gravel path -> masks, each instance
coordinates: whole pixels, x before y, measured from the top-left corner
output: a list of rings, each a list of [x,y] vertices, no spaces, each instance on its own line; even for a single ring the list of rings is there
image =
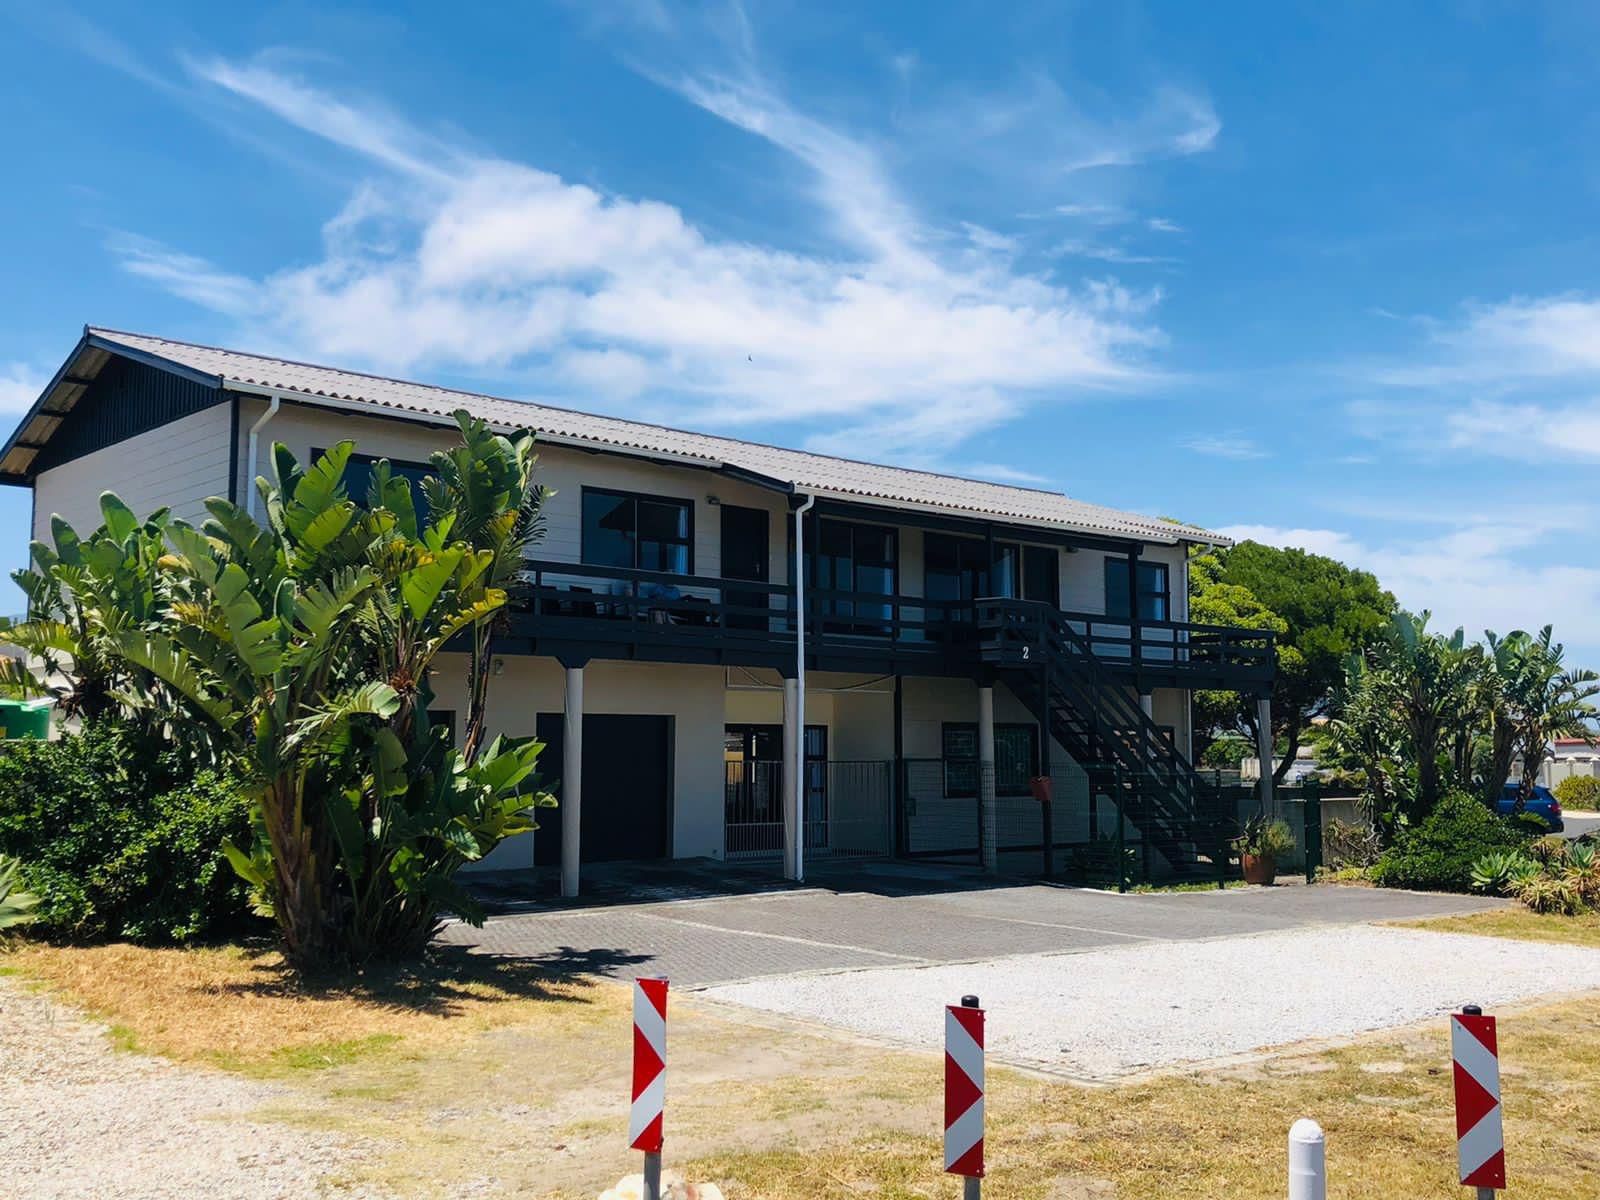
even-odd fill
[[[285,1089],[111,1049],[104,1030],[47,998],[24,991],[15,982],[0,977],[0,1196],[44,1200],[186,1200],[206,1195],[238,1200],[283,1200],[330,1196],[377,1200],[373,1193],[332,1188],[327,1179],[356,1161],[366,1148],[331,1135],[250,1121],[251,1112],[285,1094]]]
[[[942,1006],[977,992],[987,1012],[986,1042],[992,1056],[1102,1080],[1171,1064],[1229,1056],[1277,1044],[1343,1036],[1422,1021],[1472,1001],[1487,1007],[1544,993],[1600,989],[1600,949],[1395,928],[1351,926],[1177,943],[1158,943],[926,967],[893,967],[742,983],[706,989],[706,997],[829,1023],[871,1036],[937,1049],[942,1041]]]

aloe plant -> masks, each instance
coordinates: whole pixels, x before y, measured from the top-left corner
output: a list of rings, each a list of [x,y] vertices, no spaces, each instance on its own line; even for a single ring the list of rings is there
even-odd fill
[[[18,878],[20,873],[20,864],[16,859],[0,856],[0,931],[28,923],[34,919],[34,910],[40,903],[39,897],[17,889]]]

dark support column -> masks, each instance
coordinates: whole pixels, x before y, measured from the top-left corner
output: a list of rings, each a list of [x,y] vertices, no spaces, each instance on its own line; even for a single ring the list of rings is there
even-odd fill
[[[906,806],[906,786],[903,738],[903,679],[897,673],[894,678],[893,699],[893,738],[892,795],[894,809],[895,857],[906,857],[909,846]]]
[[[1140,626],[1138,572],[1139,558],[1139,547],[1134,547],[1129,550],[1128,561],[1130,663],[1137,677],[1142,670],[1142,636]]]
[[[1053,797],[1051,762],[1051,736],[1049,670],[1047,666],[1041,665],[1039,676],[1041,705],[1040,710],[1042,716],[1039,743],[1039,774],[1046,782],[1046,799],[1041,804],[1041,824],[1043,848],[1043,869],[1044,879],[1054,879],[1054,854]]]

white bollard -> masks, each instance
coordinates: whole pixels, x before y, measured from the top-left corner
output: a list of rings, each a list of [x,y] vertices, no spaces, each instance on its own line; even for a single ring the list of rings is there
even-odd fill
[[[1288,1200],[1326,1200],[1327,1188],[1326,1181],[1325,1136],[1317,1122],[1308,1118],[1301,1118],[1294,1123],[1288,1135],[1289,1171]]]

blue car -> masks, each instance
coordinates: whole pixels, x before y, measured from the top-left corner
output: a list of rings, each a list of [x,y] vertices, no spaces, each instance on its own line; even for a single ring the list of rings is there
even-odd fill
[[[1551,832],[1561,832],[1564,828],[1561,806],[1549,789],[1536,784],[1522,811],[1536,815],[1548,824]],[[1512,816],[1517,810],[1516,806],[1520,788],[1515,784],[1506,784],[1497,803],[1497,812],[1503,816]]]

